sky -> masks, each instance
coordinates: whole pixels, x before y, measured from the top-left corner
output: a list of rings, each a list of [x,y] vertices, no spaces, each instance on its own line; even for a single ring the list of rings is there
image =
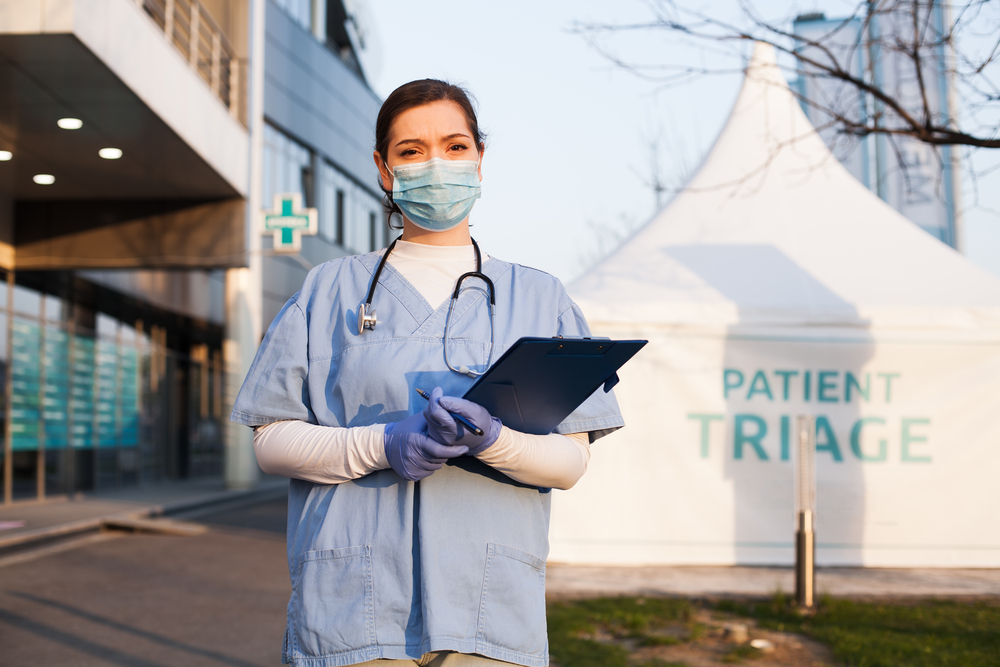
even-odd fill
[[[446,0],[368,0],[366,7],[376,40],[377,62],[368,68],[371,85],[383,99],[398,85],[417,78],[440,78],[465,86],[478,101],[480,126],[489,134],[483,164],[483,193],[471,216],[473,235],[487,254],[547,271],[569,283],[660,210],[650,183],[656,162],[661,181],[678,188],[697,168],[723,126],[743,80],[740,72],[704,75],[684,85],[665,86],[614,64],[606,53],[632,63],[701,65],[713,70],[734,68],[734,62],[708,50],[695,49],[664,33],[620,33],[599,39],[599,46],[577,28],[582,24],[620,24],[649,20],[649,7],[641,0],[559,0],[492,3]],[[974,184],[964,183],[966,210],[963,218],[966,255],[1000,276],[1000,174],[999,170]],[[754,4],[768,19],[783,20],[804,12],[825,11],[828,16],[844,16],[852,5],[839,0],[759,0]],[[716,0],[698,4],[714,16],[738,16],[735,0]],[[982,153],[975,158],[980,167],[1000,160],[998,156]]]

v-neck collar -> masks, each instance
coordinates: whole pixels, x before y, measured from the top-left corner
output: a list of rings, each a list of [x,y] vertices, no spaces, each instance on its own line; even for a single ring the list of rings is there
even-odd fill
[[[438,307],[433,307],[405,277],[387,261],[383,269],[373,296],[373,306],[378,313],[378,302],[380,292],[390,293],[414,319],[416,327],[409,335],[436,335],[443,331],[444,323],[451,300],[450,294]],[[510,268],[510,264],[490,256],[483,263],[481,272],[495,282]],[[483,293],[476,291],[471,298],[461,299],[456,309],[452,314],[453,323],[461,319],[467,311],[486,297]],[[359,257],[362,263],[372,276],[383,256],[376,252]]]

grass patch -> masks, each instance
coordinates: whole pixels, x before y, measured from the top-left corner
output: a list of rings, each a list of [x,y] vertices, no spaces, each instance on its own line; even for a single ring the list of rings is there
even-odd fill
[[[621,644],[630,642],[637,646],[651,646],[677,643],[682,640],[662,632],[665,627],[680,623],[687,626],[694,608],[689,601],[680,599],[601,598],[595,599],[551,603],[548,608],[548,623],[550,650],[553,660],[563,667],[629,667],[629,650]],[[670,663],[654,660],[642,664],[638,667],[673,667]]]
[[[780,593],[763,602],[696,602],[680,599],[606,598],[550,603],[548,610],[550,653],[558,667],[676,667],[680,664],[656,659],[639,662],[629,654],[639,648],[701,642],[708,628],[693,618],[699,607],[722,615],[753,619],[759,627],[809,636],[831,647],[838,664],[855,667],[1000,667],[1000,605],[994,602],[915,601],[911,604],[891,604],[822,598],[814,616],[798,615],[789,597]],[[736,664],[762,655],[748,645],[733,646],[722,659]]]
[[[825,598],[821,600],[814,617],[804,617],[797,614],[786,596],[777,595],[766,603],[720,602],[714,606],[718,610],[752,618],[762,627],[808,635],[830,646],[836,658],[853,667],[986,667],[1000,665],[1000,606],[983,602],[969,603],[952,601],[930,600],[912,604],[884,604]]]
[[[763,655],[760,651],[752,647],[748,644],[742,644],[734,647],[725,654],[722,658],[722,662],[729,663],[738,663],[747,660],[757,659]]]

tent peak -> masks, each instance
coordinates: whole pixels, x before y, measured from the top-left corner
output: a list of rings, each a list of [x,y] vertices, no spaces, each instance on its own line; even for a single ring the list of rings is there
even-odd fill
[[[777,87],[780,91],[779,95],[786,95],[794,99],[795,96],[777,62],[777,53],[775,47],[767,42],[754,42],[754,48],[749,61],[745,69],[745,76],[744,89],[756,90],[762,87]]]
[[[754,48],[749,62],[746,69],[746,74],[748,78],[752,77],[756,79],[780,84],[787,87],[787,83],[781,73],[777,63],[776,49],[771,44],[758,41],[754,43]]]
[[[834,321],[847,326],[896,326],[901,323],[934,329],[945,327],[1000,330],[1000,281],[924,232],[885,203],[847,172],[813,128],[777,63],[775,47],[756,42],[740,92],[717,139],[694,176],[657,215],[622,246],[570,286],[570,293],[596,321],[621,321],[760,324],[824,326]]]

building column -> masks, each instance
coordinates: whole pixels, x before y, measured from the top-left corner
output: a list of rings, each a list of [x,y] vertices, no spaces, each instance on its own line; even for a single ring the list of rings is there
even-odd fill
[[[253,448],[252,430],[245,426],[227,421],[243,381],[248,372],[260,340],[262,299],[258,253],[257,267],[231,269],[226,271],[226,326],[223,354],[225,362],[225,426],[224,477],[227,488],[248,488],[255,485],[260,475]]]
[[[227,421],[241,385],[248,372],[262,337],[262,261],[259,216],[262,209],[262,178],[264,118],[263,106],[265,14],[266,0],[250,0],[247,122],[250,132],[250,155],[246,233],[247,267],[226,270],[226,322],[223,352],[225,367],[225,428],[224,477],[227,488],[249,488],[257,483],[260,472],[254,453],[251,428]]]
[[[312,31],[313,35],[320,43],[325,44],[327,35],[327,18],[326,9],[327,7],[326,0],[311,0],[311,17]]]

